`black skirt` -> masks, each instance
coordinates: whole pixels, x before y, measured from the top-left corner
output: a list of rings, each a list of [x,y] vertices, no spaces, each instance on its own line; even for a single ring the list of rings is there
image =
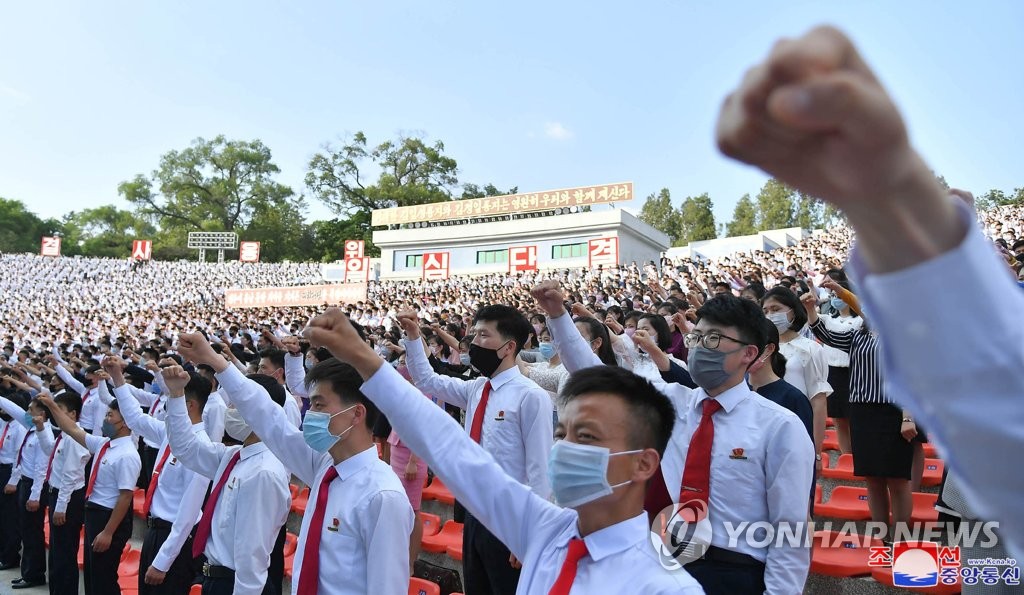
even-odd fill
[[[912,444],[903,438],[900,432],[902,423],[902,410],[898,407],[888,404],[875,404],[849,403],[849,410],[851,438],[854,462],[854,471],[857,476],[911,479],[913,452]]]
[[[828,382],[834,391],[827,398],[827,412],[828,416],[833,418],[844,419],[849,417],[850,373],[850,367],[839,367],[829,366]]]

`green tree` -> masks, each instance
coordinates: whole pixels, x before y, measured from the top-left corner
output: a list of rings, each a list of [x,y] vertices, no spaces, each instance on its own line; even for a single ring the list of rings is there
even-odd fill
[[[372,230],[370,224],[370,216],[368,212],[358,212],[351,217],[346,219],[321,220],[315,221],[310,225],[310,229],[312,246],[310,254],[312,259],[324,262],[333,262],[342,258],[344,241],[350,239],[365,239],[364,253],[369,254],[378,250],[371,242]]]
[[[0,198],[0,252],[33,252],[38,253],[42,235],[50,235],[43,232],[43,221],[34,213],[28,210],[22,201]]]
[[[980,211],[1002,206],[1013,205],[1024,205],[1024,188],[1017,188],[1010,194],[998,189],[992,189],[980,196],[976,197],[975,202],[976,209]]]
[[[88,209],[79,212],[69,212],[64,219],[65,245],[78,246],[84,256],[121,258],[131,255],[132,241],[136,239],[153,239],[157,232],[153,223],[144,217],[140,217],[129,211],[119,209],[112,204]]]
[[[824,227],[824,203],[817,199],[801,192],[796,196],[795,213],[795,225],[807,229],[818,229]]]
[[[781,182],[773,178],[767,181],[758,194],[757,199],[757,231],[794,227],[794,201],[796,193]]]
[[[639,216],[640,220],[668,235],[671,243],[675,245],[680,236],[681,231],[680,227],[679,214],[673,207],[670,192],[667,188],[663,188],[657,195],[652,194],[647,197],[641,209]]]
[[[444,154],[444,145],[439,140],[430,146],[418,137],[403,137],[368,148],[365,135],[358,131],[351,141],[339,148],[327,147],[311,159],[304,181],[312,193],[340,217],[348,217],[360,211],[369,212],[376,209],[433,203],[452,199],[451,188],[457,184],[457,161]],[[371,176],[368,170],[371,165],[380,171],[376,183],[370,183]]]
[[[732,220],[727,227],[727,237],[733,237],[749,235],[757,233],[757,212],[749,194],[744,194],[737,203],[733,215]]]
[[[265,262],[279,262],[283,260],[306,261],[314,258],[311,229],[304,222],[305,202],[301,197],[295,201],[290,201],[278,207],[262,204],[256,206],[249,224],[240,235],[240,239],[260,242],[260,261]]]
[[[492,184],[489,183],[482,187],[471,183],[467,183],[462,186],[463,191],[460,199],[468,199],[494,196],[511,195],[518,193],[518,187],[514,187],[506,191],[501,191]]]
[[[704,193],[695,197],[686,197],[679,208],[678,220],[680,233],[673,245],[677,246],[685,246],[691,242],[714,239],[717,237],[716,227],[713,212],[713,204],[708,194]]]
[[[179,228],[185,230],[234,231],[248,226],[258,209],[282,208],[295,202],[293,190],[273,180],[280,170],[272,161],[271,151],[260,140],[246,141],[228,140],[222,135],[210,140],[198,138],[187,148],[180,151],[172,150],[161,157],[159,167],[149,177],[139,174],[134,179],[120,183],[117,191],[145,214],[154,216],[162,229]]]

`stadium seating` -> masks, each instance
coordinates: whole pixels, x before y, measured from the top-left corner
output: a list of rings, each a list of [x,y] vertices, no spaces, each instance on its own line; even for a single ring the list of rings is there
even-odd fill
[[[815,504],[814,511],[815,516],[827,517],[857,521],[862,520],[869,520],[871,516],[868,506],[868,496],[866,488],[847,486],[836,486],[832,491],[828,501]]]
[[[938,512],[934,507],[937,501],[938,495],[933,493],[913,492],[913,507],[911,521],[925,523],[934,522],[938,522]]]
[[[309,486],[302,488],[298,493],[298,495],[292,500],[291,511],[302,516],[305,512],[308,502],[310,491]]]
[[[140,488],[135,488],[133,495],[133,503],[132,507],[134,515],[139,518],[145,518],[144,510],[145,498],[146,495],[144,490]]]
[[[860,535],[854,535],[830,531],[816,531],[814,534],[810,572],[835,577],[850,577],[867,575],[871,573],[871,569],[868,565],[870,547],[880,547],[884,544],[878,539],[868,539]]]
[[[422,494],[422,498],[426,500],[435,500],[450,505],[454,504],[454,497],[444,484],[439,477],[435,476],[429,486],[424,487]]]
[[[441,595],[440,587],[434,583],[424,579],[413,577],[410,580],[408,595]]]
[[[423,527],[423,536],[431,535],[435,535],[441,530],[441,521],[439,516],[435,514],[419,512],[419,520]]]
[[[456,545],[461,546],[462,540],[463,524],[452,520],[446,522],[439,532],[434,535],[424,535],[421,541],[421,546],[424,551],[435,553],[446,553],[449,546]]]
[[[823,467],[821,473],[822,477],[833,479],[838,479],[850,481],[864,481],[863,477],[854,475],[853,466],[853,455],[848,453],[840,455],[834,467]]]
[[[836,451],[840,450],[837,433],[835,429],[826,429],[822,446],[823,449],[829,451]]]
[[[941,484],[944,468],[944,464],[942,460],[933,458],[926,458],[924,462],[924,470],[922,480],[922,486],[927,487],[934,487]]]

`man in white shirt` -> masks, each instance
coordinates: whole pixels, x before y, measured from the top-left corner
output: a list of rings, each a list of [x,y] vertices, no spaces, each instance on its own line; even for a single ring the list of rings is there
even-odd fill
[[[157,594],[175,595],[187,592],[195,576],[190,534],[197,521],[209,482],[207,478],[197,475],[171,456],[165,423],[144,412],[121,372],[122,361],[115,357],[107,357],[102,365],[110,376],[120,411],[130,429],[158,446],[155,466],[147,486],[144,508],[148,528],[143,542],[138,581],[140,594]],[[204,432],[201,414],[210,390],[209,382],[193,372],[185,388],[186,404],[193,431],[198,434]]]
[[[89,383],[88,387],[78,380],[54,355],[51,360],[55,371],[65,385],[73,390],[81,396],[83,403],[80,425],[87,432],[99,436],[101,432],[102,423],[106,415],[106,408],[99,397],[98,390],[99,378],[97,374],[101,369],[98,364],[90,364],[84,371],[85,378]]]
[[[214,443],[194,433],[183,397],[191,376],[177,365],[163,369],[162,375],[169,392],[166,425],[172,453],[182,463],[197,473],[211,480],[213,485],[194,537],[192,553],[194,557],[204,553],[208,561],[204,568],[204,595],[257,595],[280,587],[267,584],[271,554],[290,509],[291,495],[288,487],[289,475],[279,460],[272,455],[260,439],[232,408],[228,410],[225,425],[226,433],[242,444],[230,447],[220,443]],[[254,375],[253,379],[271,390],[271,399],[282,407],[285,397],[279,385],[267,375]]]
[[[276,348],[266,348],[259,353],[258,373],[269,376],[279,383],[285,391],[286,397],[284,408],[288,421],[298,428],[301,424],[301,401],[288,391],[285,374],[285,352]]]
[[[103,437],[88,434],[57,406],[47,393],[37,397],[48,409],[65,435],[88,449],[94,456],[89,477],[86,481],[84,574],[90,585],[90,595],[112,595],[120,593],[117,572],[123,550],[132,533],[131,509],[133,493],[141,467],[141,460],[131,437],[131,432],[120,413],[116,401],[111,403],[101,428]]]
[[[220,442],[224,436],[225,417],[227,409],[227,405],[213,369],[205,365],[196,365],[197,373],[209,382],[211,386],[211,391],[202,412],[202,421],[207,435],[212,442]]]
[[[21,423],[0,409],[0,418],[3,422],[0,426],[0,486],[4,486],[0,495],[0,571],[20,567],[21,535],[18,520],[18,512],[16,488],[6,489],[11,478],[12,470],[17,459],[18,451],[27,431]]]
[[[753,392],[745,382],[746,371],[759,355],[764,317],[755,302],[724,294],[708,300],[698,312],[698,323],[688,336],[689,373],[701,388],[690,389],[681,385],[659,383],[658,387],[672,398],[679,418],[661,466],[661,478],[656,477],[648,492],[648,513],[658,514],[675,504],[701,511],[695,517],[713,532],[703,556],[685,566],[709,594],[747,592],[802,593],[811,561],[809,548],[774,541],[766,547],[755,547],[742,538],[732,541],[727,526],[764,521],[805,532],[815,451],[798,416]],[[601,364],[566,312],[557,282],[547,281],[534,288],[533,295],[548,314],[548,330],[566,368],[573,371]],[[713,439],[703,442],[698,436],[707,435],[708,428]]]
[[[361,391],[379,406],[411,449],[424,457],[463,504],[523,561],[517,592],[561,595],[591,593],[697,594],[701,587],[682,569],[671,571],[662,566],[651,539],[643,502],[648,479],[656,472],[673,423],[672,404],[648,383],[627,371],[617,369],[597,370],[597,375],[569,381],[559,412],[559,436],[565,438],[550,450],[553,494],[571,508],[556,506],[504,471],[501,465],[477,443],[458,429],[458,423],[407,383],[391,366],[385,365],[359,337],[342,311],[332,308],[311,322],[305,336],[355,368],[364,380]]]
[[[391,467],[378,458],[371,431],[377,414],[376,407],[359,392],[361,379],[353,368],[330,358],[314,367],[305,378],[311,394],[311,406],[303,432],[288,423],[282,410],[271,402],[262,386],[248,379],[216,353],[200,334],[180,336],[179,347],[189,360],[214,367],[232,403],[272,452],[301,480],[311,487],[310,499],[300,531],[292,580],[296,595],[318,594],[331,595],[374,593],[403,593],[408,584],[408,543],[415,519],[404,489]]]
[[[542,499],[551,495],[547,474],[547,458],[551,448],[553,434],[550,398],[546,391],[520,373],[516,360],[532,329],[530,322],[518,311],[505,305],[493,305],[479,309],[474,319],[474,339],[470,349],[471,364],[483,375],[478,379],[468,380],[435,374],[428,361],[421,339],[419,313],[411,309],[403,310],[397,318],[408,338],[405,342],[407,365],[414,384],[424,393],[466,410],[466,428],[471,438],[491,454],[507,474],[528,486]],[[467,592],[509,594],[516,591],[520,564],[511,556],[508,546],[497,539],[471,515],[467,513],[463,536],[463,572]]]

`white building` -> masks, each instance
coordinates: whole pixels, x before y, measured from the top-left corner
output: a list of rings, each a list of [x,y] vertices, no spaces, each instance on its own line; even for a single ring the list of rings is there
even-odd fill
[[[479,275],[520,270],[542,270],[644,262],[658,259],[669,246],[669,237],[620,208],[603,208],[594,211],[546,216],[523,214],[483,223],[441,224],[425,227],[373,231],[373,243],[380,248],[380,279],[401,280],[462,275]]]

